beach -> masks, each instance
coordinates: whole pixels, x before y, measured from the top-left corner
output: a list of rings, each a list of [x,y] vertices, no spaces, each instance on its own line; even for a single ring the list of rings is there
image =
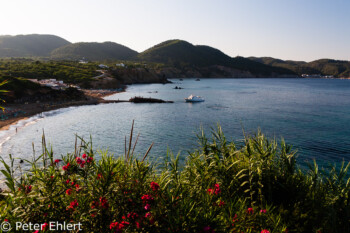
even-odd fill
[[[4,104],[3,106],[5,109],[3,113],[9,113],[11,114],[6,114],[6,118],[0,120],[0,130],[8,130],[10,126],[15,124],[19,121],[24,120],[30,117],[43,112],[74,106],[91,105],[103,103],[109,103],[102,98],[113,94],[118,93],[118,91],[112,90],[92,90],[86,89],[82,90],[86,96],[86,100],[68,101],[63,101],[55,102],[55,101],[35,103],[17,104]]]

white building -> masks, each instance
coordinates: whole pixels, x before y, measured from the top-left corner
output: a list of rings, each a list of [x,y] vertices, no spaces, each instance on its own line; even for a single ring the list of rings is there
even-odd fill
[[[99,67],[104,69],[107,68],[108,68],[108,66],[103,64],[100,64]]]
[[[117,67],[123,67],[123,68],[127,66],[123,63],[116,64]]]

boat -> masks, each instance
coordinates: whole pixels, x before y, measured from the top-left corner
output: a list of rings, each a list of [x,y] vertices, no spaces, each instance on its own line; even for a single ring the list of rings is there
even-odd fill
[[[194,81],[200,81],[200,79],[198,78]]]
[[[205,101],[202,97],[198,96],[195,96],[191,95],[187,98],[185,98],[186,102],[204,102]]]

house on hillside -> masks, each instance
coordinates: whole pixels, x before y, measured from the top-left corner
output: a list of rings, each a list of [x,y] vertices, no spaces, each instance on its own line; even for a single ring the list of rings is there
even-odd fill
[[[100,67],[98,68],[107,69],[108,67],[108,66],[103,64],[97,65]]]
[[[115,65],[118,67],[126,68],[126,65],[124,63],[120,63]]]

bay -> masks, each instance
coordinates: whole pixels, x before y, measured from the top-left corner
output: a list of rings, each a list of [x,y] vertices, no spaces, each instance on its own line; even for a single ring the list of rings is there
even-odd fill
[[[226,137],[239,143],[243,138],[243,128],[246,133],[254,133],[259,128],[270,137],[280,140],[281,136],[298,151],[298,159],[302,164],[315,158],[320,164],[338,163],[344,160],[348,162],[350,158],[350,80],[324,79],[202,79],[198,82],[193,79],[186,79],[182,81],[174,79],[172,84],[156,84],[130,85],[125,93],[118,93],[105,99],[128,99],[134,96],[150,97],[175,101],[171,104],[147,104],[121,103],[74,107],[62,109],[36,116],[21,124],[7,131],[0,134],[1,156],[6,157],[10,152],[14,157],[29,158],[33,157],[32,142],[38,156],[41,152],[41,142],[42,132],[45,132],[46,140],[52,147],[56,157],[74,150],[75,133],[88,140],[91,135],[94,149],[99,150],[106,150],[118,156],[124,153],[124,138],[129,135],[132,122],[135,119],[134,138],[140,133],[139,139],[135,154],[142,156],[152,142],[155,142],[150,154],[151,161],[164,158],[169,149],[175,154],[179,153],[183,163],[189,152],[198,147],[196,135],[202,125],[208,137],[212,129],[219,123],[222,127]],[[191,94],[202,96],[206,102],[198,103],[187,103],[183,100]],[[176,85],[184,89],[173,89]],[[16,134],[14,128],[19,128]]]

